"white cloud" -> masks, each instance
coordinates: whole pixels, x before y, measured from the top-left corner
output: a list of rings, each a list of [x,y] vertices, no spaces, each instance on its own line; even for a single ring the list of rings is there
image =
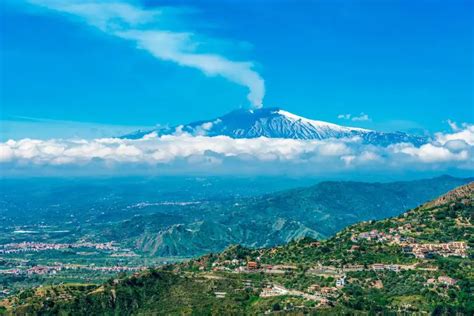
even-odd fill
[[[362,113],[361,112],[359,116],[353,116],[351,120],[354,121],[369,121],[371,120],[367,114]]]
[[[307,140],[259,138],[251,139],[234,139],[224,136],[211,137],[183,134],[158,137],[153,133],[137,140],[110,138],[102,138],[90,140],[59,139],[41,140],[30,139],[10,140],[0,144],[0,169],[13,171],[22,169],[31,172],[45,168],[61,167],[63,172],[69,169],[91,167],[92,172],[106,168],[113,170],[122,169],[125,174],[132,169],[146,173],[150,170],[160,170],[168,172],[195,172],[239,174],[245,170],[258,174],[275,173],[336,174],[367,171],[384,173],[424,170],[463,170],[474,171],[474,125],[463,124],[463,129],[450,133],[438,133],[434,141],[419,147],[406,143],[395,144],[387,147],[383,147],[364,144],[358,138],[346,139]]]
[[[88,24],[110,35],[135,42],[138,48],[147,51],[155,57],[162,60],[173,62],[181,66],[198,69],[208,76],[220,76],[249,89],[248,99],[254,107],[261,107],[265,93],[264,79],[254,69],[254,63],[249,61],[234,61],[217,54],[198,52],[202,36],[197,41],[193,32],[178,32],[167,29],[160,24],[166,14],[166,10],[154,9],[146,9],[123,2],[113,2],[93,0],[78,1],[50,0],[29,0],[29,2],[52,10],[81,18]]]
[[[421,162],[428,163],[452,162],[459,161],[467,161],[470,157],[468,150],[463,150],[459,152],[452,152],[448,147],[438,146],[430,143],[421,146],[417,148],[410,144],[402,144],[397,146],[393,146],[395,153],[403,153],[408,155],[412,157]]]
[[[457,124],[457,123],[449,119],[448,118],[447,122],[450,127],[453,131],[459,131],[460,129]]]
[[[9,144],[1,144],[0,147],[0,163],[4,162],[8,162],[14,159],[14,151],[10,148]]]
[[[351,114],[340,114],[336,117],[339,119],[344,119],[349,120],[351,118]]]
[[[456,123],[450,121],[450,125],[454,133],[437,133],[435,134],[437,142],[438,142],[442,145],[446,144],[448,141],[455,140],[461,140],[472,146],[474,145],[474,125],[466,124],[467,123],[461,124],[462,128],[458,127]]]
[[[346,114],[340,114],[336,117],[339,119],[349,120],[354,121],[371,121],[371,118],[366,114],[362,112],[358,115]]]
[[[96,27],[105,32],[111,32],[122,28],[123,23],[134,26],[152,22],[162,14],[162,10],[144,10],[140,8],[124,2],[114,2],[91,0],[80,1],[76,0],[28,0],[30,3],[61,12],[75,15],[84,19],[89,24]]]

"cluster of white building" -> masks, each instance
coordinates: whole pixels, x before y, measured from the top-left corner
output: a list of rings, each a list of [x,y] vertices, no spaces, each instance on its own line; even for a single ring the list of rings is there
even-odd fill
[[[444,243],[417,243],[413,237],[404,237],[402,233],[412,226],[406,227],[411,224],[407,224],[398,228],[390,228],[388,233],[377,231],[379,230],[373,230],[356,234],[351,237],[351,241],[356,243],[361,240],[365,240],[381,242],[387,242],[399,245],[403,247],[405,252],[413,254],[417,258],[426,258],[434,254],[446,257],[451,256],[459,256],[464,258],[468,257],[467,251],[468,247],[466,243],[459,241]],[[358,246],[353,246],[350,251],[354,251]]]
[[[143,266],[100,266],[89,265],[69,264],[56,264],[54,265],[39,265],[31,267],[27,269],[19,269],[17,268],[5,270],[0,270],[0,274],[9,275],[20,275],[24,274],[29,275],[53,275],[63,270],[84,270],[106,272],[111,272],[115,273],[122,272],[135,272],[142,271],[147,268]]]
[[[103,250],[116,251],[120,249],[112,244],[114,242],[98,243],[87,242],[71,243],[55,243],[33,242],[22,242],[20,243],[12,243],[0,245],[0,254],[5,254],[27,252],[34,252],[50,250],[57,250],[75,248],[91,248],[99,250]]]
[[[404,225],[399,228],[390,228],[388,233],[383,232],[375,229],[367,232],[362,232],[358,234],[351,237],[351,242],[357,242],[361,240],[375,241],[380,242],[391,242],[397,244],[405,242],[413,242],[416,240],[411,237],[405,237],[402,233],[407,229]]]
[[[411,252],[418,258],[426,258],[430,254],[435,254],[440,255],[444,257],[454,256],[458,256],[464,258],[468,257],[467,253],[468,245],[464,242],[450,242],[448,243],[429,243],[423,244],[415,243],[406,245],[407,247],[411,247]]]

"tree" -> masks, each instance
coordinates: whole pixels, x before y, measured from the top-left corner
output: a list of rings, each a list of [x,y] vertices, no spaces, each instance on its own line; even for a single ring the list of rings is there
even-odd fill
[[[273,303],[272,310],[275,311],[280,311],[281,309],[281,305],[280,307],[279,303],[275,303],[274,305]]]

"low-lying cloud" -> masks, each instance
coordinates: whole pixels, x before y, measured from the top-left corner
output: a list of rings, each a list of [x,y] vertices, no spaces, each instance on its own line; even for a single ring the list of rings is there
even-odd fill
[[[135,140],[112,138],[103,138],[90,140],[62,139],[39,140],[33,139],[10,140],[0,144],[0,165],[4,171],[27,170],[32,172],[45,168],[60,168],[64,170],[88,167],[92,173],[103,168],[127,173],[131,169],[145,173],[151,170],[173,173],[202,172],[210,174],[216,173],[239,174],[243,172],[258,174],[272,173],[337,174],[363,171],[368,172],[400,172],[465,170],[470,172],[474,171],[474,125],[464,124],[460,129],[447,133],[436,133],[433,141],[419,147],[404,142],[386,147],[363,144],[359,138],[318,140],[275,139],[262,137],[253,139],[233,139],[225,136],[209,137],[184,134],[159,137],[152,133],[141,139]]]
[[[122,1],[74,0],[28,0],[28,2],[60,13],[75,17],[107,34],[136,43],[137,48],[145,50],[158,59],[175,63],[181,66],[194,68],[199,70],[208,76],[220,76],[230,81],[248,88],[249,92],[247,97],[252,106],[258,108],[262,106],[265,90],[264,80],[254,68],[254,63],[250,61],[236,61],[215,53],[199,51],[203,43],[210,39],[201,34],[197,34],[191,31],[174,31],[163,22],[169,19],[178,19],[175,9],[173,16],[169,17],[169,8],[161,8],[147,9]]]

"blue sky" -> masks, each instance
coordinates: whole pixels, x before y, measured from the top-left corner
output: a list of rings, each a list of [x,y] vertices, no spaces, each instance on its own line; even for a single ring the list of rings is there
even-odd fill
[[[207,1],[176,1],[147,1],[130,3],[145,10],[162,10],[157,27],[170,32],[193,34],[192,44],[205,53],[221,56],[230,61],[252,63],[250,75],[258,74],[265,83],[263,106],[277,106],[306,117],[344,124],[387,130],[402,130],[427,129],[435,132],[447,128],[446,121],[474,122],[473,69],[473,1],[467,1],[314,1]],[[8,0],[2,2],[0,14],[1,26],[1,120],[15,120],[18,116],[65,122],[86,122],[100,125],[139,126],[159,124],[174,124],[214,117],[236,108],[249,106],[247,79],[235,78],[231,80],[225,76],[204,75],[202,70],[158,58],[129,40],[112,35],[74,16],[25,2]],[[350,119],[363,113],[371,120],[354,121]],[[13,138],[17,130],[8,131]]]

